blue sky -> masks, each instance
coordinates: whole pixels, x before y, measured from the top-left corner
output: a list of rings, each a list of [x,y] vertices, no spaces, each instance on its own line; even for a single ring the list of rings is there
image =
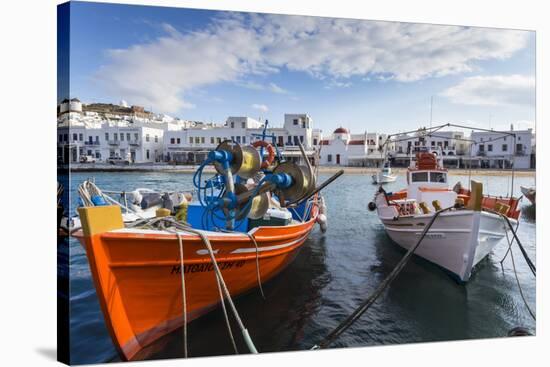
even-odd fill
[[[71,97],[78,97],[84,102],[117,102],[122,100],[179,118],[223,123],[227,116],[243,115],[270,120],[273,125],[281,125],[284,113],[306,112],[312,116],[315,126],[328,133],[338,126],[344,126],[357,133],[365,131],[397,132],[429,124],[431,95],[434,100],[432,121],[464,123],[484,127],[502,128],[514,123],[518,128],[534,127],[535,115],[535,32],[374,21],[224,12],[161,7],[73,2],[71,6],[70,63]]]

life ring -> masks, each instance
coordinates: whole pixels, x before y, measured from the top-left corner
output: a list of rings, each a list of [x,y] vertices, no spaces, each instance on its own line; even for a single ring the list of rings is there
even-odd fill
[[[268,154],[266,158],[262,160],[261,168],[264,169],[268,168],[273,162],[276,154],[275,147],[274,149],[273,145],[263,140],[259,140],[252,143],[252,146],[256,148],[261,147],[265,148],[267,150]]]

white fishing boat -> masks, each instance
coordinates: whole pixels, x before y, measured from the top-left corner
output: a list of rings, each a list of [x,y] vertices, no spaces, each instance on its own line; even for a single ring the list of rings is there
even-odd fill
[[[436,153],[425,151],[417,154],[416,160],[412,161],[407,173],[407,187],[401,191],[390,193],[380,188],[369,208],[376,211],[390,238],[400,246],[408,250],[417,244],[426,227],[431,224],[415,253],[447,270],[462,282],[468,281],[472,273],[472,269],[506,236],[506,231],[510,230],[508,222],[503,216],[507,217],[511,226],[516,227],[519,216],[518,198],[492,197],[484,194],[482,184],[472,181],[471,190],[465,189],[458,184],[451,189],[448,184],[448,173]]]
[[[392,174],[390,163],[388,161],[386,162],[385,162],[381,170],[377,173],[372,175],[372,179],[374,184],[383,184],[392,182],[396,182],[397,176],[393,175]]]
[[[534,187],[528,187],[520,186],[520,189],[524,197],[525,196],[534,206],[536,203],[536,188]]]

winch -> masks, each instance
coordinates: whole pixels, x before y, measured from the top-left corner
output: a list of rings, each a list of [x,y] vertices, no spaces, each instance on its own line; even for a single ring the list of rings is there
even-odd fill
[[[288,161],[283,161],[278,154],[275,160],[272,153],[264,158],[261,151],[272,152],[277,149],[269,143],[249,145],[241,145],[233,141],[226,140],[219,144],[216,149],[210,152],[195,174],[193,181],[198,191],[199,202],[205,209],[205,216],[202,221],[216,218],[225,220],[227,230],[231,230],[237,227],[236,222],[240,221],[247,217],[253,219],[261,218],[270,207],[271,196],[276,196],[281,207],[309,198],[315,189],[316,179],[310,166],[301,165]],[[206,180],[202,180],[203,169],[208,165],[213,165],[216,171],[214,176]],[[262,149],[257,151],[256,146]]]

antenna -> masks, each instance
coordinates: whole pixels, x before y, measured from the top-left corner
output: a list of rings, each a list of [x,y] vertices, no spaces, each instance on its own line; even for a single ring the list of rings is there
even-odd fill
[[[430,99],[430,130],[432,127],[433,110],[433,94]]]

